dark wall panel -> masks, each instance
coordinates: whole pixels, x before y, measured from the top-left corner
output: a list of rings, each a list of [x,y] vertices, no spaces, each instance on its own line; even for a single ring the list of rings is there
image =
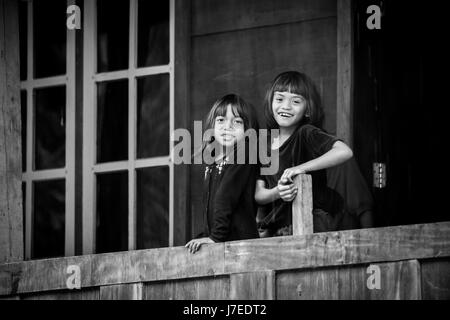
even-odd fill
[[[196,0],[192,2],[192,34],[196,35],[214,33],[242,29],[246,29],[270,25],[284,24],[333,16],[336,16],[336,9],[337,1],[333,0],[285,0],[281,1],[275,0],[200,0]]]

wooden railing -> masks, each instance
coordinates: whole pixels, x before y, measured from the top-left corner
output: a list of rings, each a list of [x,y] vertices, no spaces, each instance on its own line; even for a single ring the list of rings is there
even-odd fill
[[[0,265],[0,298],[7,299],[431,299],[450,299],[450,222],[312,234],[312,220],[311,181],[309,175],[302,175],[294,181],[299,187],[299,201],[294,201],[294,236],[289,236],[210,244],[206,245],[195,254],[191,254],[183,247],[162,248],[19,262]]]

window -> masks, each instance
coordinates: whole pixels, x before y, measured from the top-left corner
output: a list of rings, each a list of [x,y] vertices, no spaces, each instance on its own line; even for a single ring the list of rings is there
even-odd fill
[[[75,255],[74,197],[75,123],[75,45],[74,34],[65,29],[65,10],[73,1],[61,1],[55,2],[31,0],[19,2],[19,10],[21,102],[22,126],[22,149],[24,216],[25,258],[30,259]]]
[[[173,85],[174,81],[173,60],[173,1],[122,0],[113,3],[103,0],[85,2],[84,15],[84,92],[83,165],[83,254],[172,246],[173,239],[173,165],[170,161],[170,137],[174,124]]]
[[[66,30],[66,8],[76,0],[60,1],[24,0],[19,3],[20,60],[22,129],[25,257],[31,259],[75,255],[75,243],[82,243],[82,254],[173,246],[173,193],[174,169],[170,157],[170,137],[174,124],[174,0],[147,1],[143,0],[122,0],[113,2],[104,0],[83,1],[82,30]],[[77,53],[75,37],[77,33],[83,34],[82,55]],[[82,219],[75,221],[75,205],[82,208]],[[82,180],[82,188],[76,187],[75,178]],[[76,142],[82,146],[75,155]]]

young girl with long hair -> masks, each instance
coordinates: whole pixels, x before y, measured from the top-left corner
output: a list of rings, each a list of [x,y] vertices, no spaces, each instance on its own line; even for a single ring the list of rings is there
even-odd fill
[[[205,224],[204,232],[195,239],[189,241],[186,245],[190,252],[194,253],[200,249],[203,244],[208,243],[255,238],[259,237],[256,224],[257,205],[254,198],[255,184],[259,169],[258,165],[249,163],[247,155],[243,163],[237,163],[236,155],[238,151],[238,146],[249,147],[245,140],[247,130],[258,130],[257,120],[253,108],[240,97],[232,93],[217,100],[214,104],[207,117],[202,154],[211,154],[215,162],[205,166],[203,199]]]

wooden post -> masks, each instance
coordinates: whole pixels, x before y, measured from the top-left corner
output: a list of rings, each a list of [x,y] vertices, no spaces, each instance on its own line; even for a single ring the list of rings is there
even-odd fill
[[[300,174],[294,178],[294,182],[298,189],[298,193],[292,204],[292,215],[293,235],[298,235],[313,234],[313,219],[312,212],[313,206],[312,183],[312,179],[311,175],[304,174]]]
[[[353,56],[353,35],[352,0],[338,0],[337,3],[337,108],[336,112],[337,128],[337,136],[345,141],[351,148],[353,144]]]
[[[19,36],[18,13],[18,1],[12,0],[0,0],[0,263],[23,260],[23,219],[21,182],[22,178],[21,157],[21,117],[20,94],[19,63]]]

